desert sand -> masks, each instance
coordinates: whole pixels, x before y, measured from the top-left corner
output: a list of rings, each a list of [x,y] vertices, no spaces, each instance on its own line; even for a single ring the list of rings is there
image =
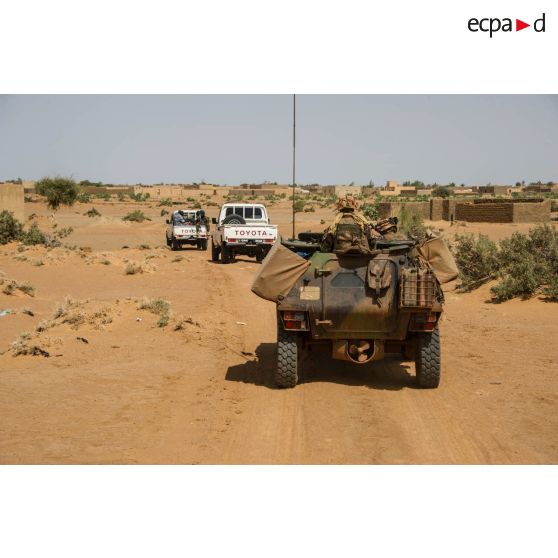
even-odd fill
[[[8,279],[30,283],[36,288],[34,296],[18,290],[9,295],[0,292],[0,309],[14,310],[0,319],[0,463],[23,464],[86,463],[141,464],[156,463],[206,464],[217,463],[446,463],[558,463],[558,352],[557,341],[558,305],[537,299],[515,300],[498,305],[489,303],[489,284],[470,294],[457,293],[453,283],[446,286],[446,307],[441,324],[442,346],[442,381],[438,390],[421,390],[414,387],[414,363],[391,359],[358,368],[317,354],[304,364],[303,382],[291,390],[274,389],[270,376],[275,363],[275,306],[251,294],[250,285],[259,264],[243,256],[230,266],[211,262],[210,252],[187,248],[175,253],[165,246],[165,219],[156,203],[97,201],[62,209],[54,215],[40,202],[26,204],[26,211],[45,231],[55,222],[75,229],[63,242],[75,249],[30,247],[18,252],[16,243],[0,246],[0,269]],[[449,238],[456,232],[482,232],[497,240],[530,225],[455,225],[430,223]],[[298,230],[322,230],[333,215],[327,208],[297,215]],[[167,299],[172,309],[168,326],[157,327],[158,316],[140,307],[143,297]],[[48,352],[49,356],[14,356],[9,345],[25,332],[31,332],[31,342]],[[288,202],[284,201],[268,207],[272,222],[289,235],[291,214]],[[73,299],[70,324],[59,318],[49,323],[57,306],[69,296]],[[140,223],[123,222],[120,217],[139,207],[153,220]],[[143,273],[124,274],[129,263],[141,265]],[[102,215],[91,219],[82,214],[94,206]],[[207,215],[216,217],[217,207],[210,207]]]

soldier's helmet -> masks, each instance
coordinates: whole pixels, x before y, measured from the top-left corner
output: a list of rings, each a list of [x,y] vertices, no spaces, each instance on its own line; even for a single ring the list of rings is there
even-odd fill
[[[358,203],[355,198],[351,195],[347,195],[343,198],[338,198],[336,205],[336,209],[341,212],[353,212],[358,209]]]

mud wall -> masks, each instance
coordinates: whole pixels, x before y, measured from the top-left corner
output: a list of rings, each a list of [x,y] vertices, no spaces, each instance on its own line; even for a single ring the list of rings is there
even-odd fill
[[[513,222],[521,223],[524,222],[540,222],[549,221],[551,216],[551,205],[552,203],[550,199],[546,199],[539,202],[531,203],[513,203]]]
[[[430,202],[383,202],[379,204],[379,212],[380,218],[383,218],[391,216],[398,216],[400,213],[402,208],[404,207],[421,215],[425,219],[430,219]]]
[[[15,218],[22,222],[25,220],[24,205],[24,186],[19,184],[4,183],[0,185],[0,211],[6,210],[12,212]]]
[[[472,203],[457,203],[455,207],[455,220],[470,222],[506,223],[513,222],[514,208],[513,204],[505,203],[478,204]]]

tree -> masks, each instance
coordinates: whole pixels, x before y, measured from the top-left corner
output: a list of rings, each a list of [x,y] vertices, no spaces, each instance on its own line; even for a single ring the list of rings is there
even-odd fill
[[[432,195],[435,197],[447,198],[450,197],[451,192],[449,188],[446,186],[435,186],[432,191]]]
[[[80,192],[80,188],[72,178],[57,176],[53,178],[49,177],[44,177],[35,184],[35,191],[46,198],[48,206],[55,211],[62,205],[72,206],[76,201]]]

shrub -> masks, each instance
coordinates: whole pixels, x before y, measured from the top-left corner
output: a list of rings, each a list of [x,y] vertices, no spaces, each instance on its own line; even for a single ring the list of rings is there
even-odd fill
[[[22,240],[23,244],[28,245],[45,245],[48,243],[48,239],[46,235],[41,231],[36,223],[32,223],[28,230],[22,234]]]
[[[456,262],[459,270],[459,277],[461,281],[460,288],[468,292],[495,277],[498,266],[498,250],[496,244],[484,235],[475,236],[471,234],[466,234],[462,235],[457,235],[452,250]]]
[[[140,193],[134,194],[136,193],[130,193],[129,196],[133,201],[139,202],[143,202],[147,201],[150,197],[150,193]]]
[[[145,272],[141,264],[136,263],[132,262],[129,262],[126,267],[125,270],[125,275],[132,275],[141,273]]]
[[[427,230],[424,224],[422,215],[413,209],[403,206],[400,212],[399,217],[398,230],[408,237],[421,241],[425,240],[428,236]]]
[[[435,197],[445,198],[449,198],[451,194],[451,189],[446,186],[438,186],[432,189],[432,196]]]
[[[96,208],[91,208],[91,209],[84,213],[84,215],[89,217],[90,218],[98,217],[102,215],[101,214]]]
[[[173,204],[172,200],[169,198],[164,198],[166,199],[162,199],[159,203],[158,206],[172,206]]]
[[[300,199],[294,201],[293,208],[295,213],[300,212],[301,212],[304,210],[305,202],[304,200]]]
[[[134,210],[122,218],[122,220],[127,221],[138,222],[142,222],[146,220],[151,220],[140,210]]]
[[[124,202],[125,200],[125,196],[123,192],[119,192],[118,191],[117,196],[119,202]]]
[[[159,315],[159,319],[157,322],[157,327],[164,327],[168,325],[170,318],[170,303],[164,299],[158,298],[144,298],[139,302],[138,309],[143,310],[147,310],[154,314]]]
[[[29,229],[22,234],[21,241],[26,245],[43,245],[48,248],[58,247],[61,246],[61,240],[73,232],[72,227],[57,229],[56,225],[54,225],[52,233],[48,234],[40,230],[36,223],[32,223]]]
[[[5,244],[20,239],[23,231],[23,227],[21,223],[15,219],[13,213],[4,210],[0,212],[0,244]]]
[[[160,216],[164,216],[169,214],[169,211],[165,209],[162,209],[160,213]]]
[[[380,203],[381,203],[379,198],[376,198],[372,204],[365,205],[363,208],[363,213],[370,221],[375,221],[379,219],[380,211]]]
[[[85,192],[80,192],[77,197],[76,200],[80,203],[89,203],[91,199],[91,195],[89,193]]]
[[[35,191],[46,198],[47,204],[52,210],[57,210],[61,204],[70,206],[74,204],[79,194],[79,187],[73,179],[59,176],[53,178],[49,177],[44,177],[35,184]]]
[[[110,201],[111,197],[109,193],[107,192],[103,192],[99,193],[96,193],[95,196],[97,199],[101,199],[105,201]]]

